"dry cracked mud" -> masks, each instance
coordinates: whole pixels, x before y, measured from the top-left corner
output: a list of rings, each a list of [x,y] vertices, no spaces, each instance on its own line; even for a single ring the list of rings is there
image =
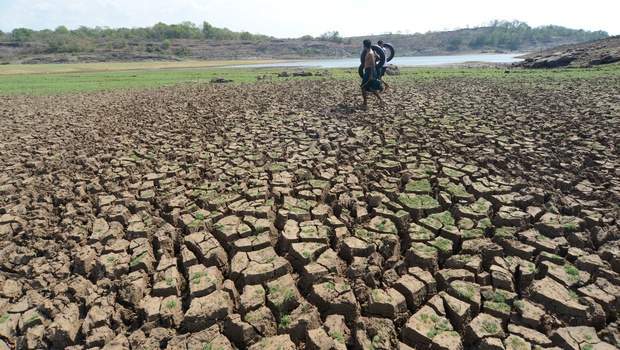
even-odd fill
[[[387,110],[358,111],[350,100],[358,91],[351,82],[307,81],[230,86],[187,86],[137,92],[107,92],[48,97],[2,97],[0,107],[0,349],[349,349],[613,349],[619,345],[620,257],[618,206],[620,199],[620,103],[617,77],[588,80],[505,81],[479,78],[459,78],[394,84]]]

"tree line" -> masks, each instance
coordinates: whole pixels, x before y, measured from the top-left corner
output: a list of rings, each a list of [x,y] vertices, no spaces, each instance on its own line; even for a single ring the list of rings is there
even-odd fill
[[[474,49],[479,49],[487,47],[492,47],[510,50],[517,50],[525,46],[533,46],[537,44],[549,44],[562,39],[569,39],[575,42],[582,42],[601,39],[609,36],[607,32],[601,31],[593,31],[577,30],[555,25],[549,25],[532,28],[524,22],[516,21],[494,21],[482,31],[465,32],[458,36],[450,39],[448,46],[448,50],[457,50],[465,46]]]
[[[6,33],[0,32],[0,42],[18,46],[26,46],[36,53],[58,53],[89,52],[97,48],[122,49],[131,46],[144,48],[148,50],[169,51],[173,40],[186,39],[233,40],[259,42],[275,39],[265,35],[253,34],[246,31],[236,32],[229,29],[216,27],[205,21],[200,27],[190,21],[177,24],[158,23],[150,27],[134,28],[81,27],[71,30],[62,25],[53,30],[33,30],[26,28],[18,28]],[[604,38],[608,36],[607,32],[576,30],[554,25],[542,26],[533,28],[521,21],[494,21],[483,27],[446,32],[430,32],[422,34],[404,35],[386,35],[387,40],[392,38],[394,44],[398,44],[405,49],[432,47],[448,51],[494,49],[517,50],[524,47],[547,46],[556,42],[582,42]],[[345,39],[336,31],[329,31],[317,37],[306,35],[298,39],[305,41],[317,40],[346,45],[351,44],[351,38]],[[172,52],[181,56],[185,48],[178,45]]]
[[[184,22],[177,24],[158,23],[150,27],[132,28],[117,28],[99,27],[91,28],[83,26],[70,31],[66,26],[59,26],[54,30],[44,29],[39,31],[26,28],[17,28],[7,33],[0,32],[0,41],[14,43],[18,45],[25,45],[29,43],[39,43],[45,45],[48,53],[63,52],[80,52],[92,50],[104,41],[113,48],[121,48],[132,43],[150,41],[159,43],[165,48],[170,45],[170,40],[179,39],[241,40],[248,41],[254,41],[269,40],[270,36],[250,33],[246,31],[236,32],[229,29],[216,27],[205,21],[200,28],[192,22]]]

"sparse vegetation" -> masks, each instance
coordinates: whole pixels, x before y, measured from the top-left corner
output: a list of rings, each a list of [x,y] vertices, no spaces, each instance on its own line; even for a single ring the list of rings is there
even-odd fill
[[[503,302],[498,302],[488,301],[484,303],[484,306],[488,307],[490,309],[498,311],[504,313],[510,313],[511,309],[510,305],[507,304]]]
[[[495,334],[499,331],[499,327],[497,323],[492,321],[486,320],[484,320],[482,324],[482,327],[485,332],[491,334]]]
[[[132,259],[131,259],[130,263],[130,267],[132,267],[136,266],[141,263],[142,260],[147,253],[148,252],[144,251]]]
[[[453,286],[454,289],[458,295],[467,300],[473,300],[474,297],[476,292],[473,286],[469,285],[470,284],[464,285],[458,284],[460,285]]]
[[[333,331],[329,333],[329,336],[338,342],[342,344],[346,343],[345,342],[344,336],[341,332],[337,331]]]
[[[177,302],[174,300],[170,300],[165,304],[166,308],[171,309],[173,309],[177,307]]]
[[[286,328],[291,324],[291,320],[290,315],[286,314],[284,314],[281,318],[279,324],[279,328]]]

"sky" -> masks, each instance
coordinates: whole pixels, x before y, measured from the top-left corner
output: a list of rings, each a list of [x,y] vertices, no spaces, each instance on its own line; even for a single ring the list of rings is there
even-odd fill
[[[20,27],[36,29],[53,29],[60,25],[65,25],[72,30],[80,26],[135,27],[150,26],[158,22],[171,23],[190,21],[200,25],[204,20],[218,27],[227,27],[232,30],[264,34],[283,38],[298,37],[307,34],[317,36],[328,31],[338,31],[344,36],[390,33],[409,33],[446,30],[479,26],[495,19],[524,21],[532,26],[555,24],[577,29],[604,30],[613,35],[620,34],[620,0],[511,0],[389,0],[385,1],[353,0],[311,0],[307,1],[291,0],[0,0],[0,30],[7,31]]]

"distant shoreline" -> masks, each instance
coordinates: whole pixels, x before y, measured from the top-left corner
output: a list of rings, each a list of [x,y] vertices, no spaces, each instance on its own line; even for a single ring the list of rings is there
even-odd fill
[[[240,68],[246,66],[256,68],[264,67],[283,68],[351,68],[351,66],[340,66],[326,67],[306,65],[307,62],[333,62],[358,60],[354,57],[335,58],[331,57],[316,58],[276,59],[251,59],[229,60],[170,60],[166,61],[160,60],[94,62],[20,64],[22,63],[0,65],[0,75],[29,74],[79,73],[143,70],[184,69],[220,68]],[[407,64],[401,61],[405,59],[428,58],[436,57],[440,58],[464,56],[490,56],[505,55],[522,56],[528,54],[523,52],[505,53],[500,54],[485,52],[478,52],[465,54],[413,56],[397,57],[394,62],[398,66],[451,66],[474,62],[495,65],[502,62],[486,61],[476,59],[468,61],[453,63]]]

